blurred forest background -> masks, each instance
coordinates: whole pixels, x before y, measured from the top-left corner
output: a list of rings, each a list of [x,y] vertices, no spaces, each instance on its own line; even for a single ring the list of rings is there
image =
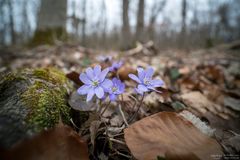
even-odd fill
[[[11,46],[36,46],[40,44],[55,44],[65,41],[78,44],[85,47],[100,49],[116,49],[125,50],[134,47],[137,42],[143,42],[153,41],[158,48],[208,48],[220,43],[230,42],[240,38],[240,0],[56,0],[0,0],[0,47]]]

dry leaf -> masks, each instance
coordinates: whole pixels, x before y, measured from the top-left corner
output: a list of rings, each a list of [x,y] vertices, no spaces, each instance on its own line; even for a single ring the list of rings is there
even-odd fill
[[[83,85],[83,83],[84,82],[80,81],[79,76],[80,74],[74,71],[71,72],[67,74],[66,75],[67,78],[71,80],[78,85]]]
[[[41,132],[40,134],[36,136],[31,139],[28,139],[15,146],[10,150],[4,153],[3,155],[3,159],[12,160],[48,160],[46,159],[53,160],[88,160],[88,150],[87,145],[81,138],[78,134],[69,127],[65,125],[61,124],[60,124],[53,129]]]
[[[86,96],[80,95],[76,92],[78,91],[74,91],[70,96],[68,102],[71,107],[76,110],[81,111],[93,111],[97,109],[97,107],[96,103],[92,102],[94,101],[86,102]]]
[[[235,115],[232,111],[225,107],[215,104],[209,100],[202,94],[200,92],[194,91],[195,92],[191,92],[181,95],[181,97],[183,101],[187,106],[192,108],[193,109],[197,111],[203,115],[209,111],[216,115],[217,115],[225,119],[229,119],[230,117]]]
[[[101,124],[101,121],[100,121],[94,120],[96,121],[92,121],[90,127],[90,134],[91,142],[94,148],[95,144],[95,139],[97,135],[98,130]]]
[[[136,74],[136,70],[131,67],[127,65],[122,66],[118,71],[117,74],[122,81],[124,80],[128,80],[131,79],[127,76],[131,73],[134,74]]]
[[[158,156],[176,160],[183,159],[199,159],[204,160],[211,159],[211,155],[222,155],[221,147],[214,139],[210,138],[202,133],[190,122],[186,120],[179,115],[175,113],[171,112],[161,112],[148,117],[147,117],[133,124],[124,130],[124,135],[127,145],[132,153],[137,159],[141,160],[145,160],[156,159]]]

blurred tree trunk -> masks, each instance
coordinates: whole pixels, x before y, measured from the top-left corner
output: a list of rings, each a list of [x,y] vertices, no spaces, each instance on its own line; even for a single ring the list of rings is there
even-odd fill
[[[4,4],[5,0],[0,0],[0,16],[1,14],[0,19],[0,36],[1,34],[0,39],[0,45],[4,45],[5,43],[5,31],[4,33],[5,28],[5,24],[4,17],[5,17],[4,10]]]
[[[135,34],[136,41],[143,42],[144,38],[144,0],[139,0],[138,6],[137,19],[136,33]]]
[[[47,44],[54,44],[55,40],[65,40],[67,35],[66,30],[66,25],[67,15],[66,17],[67,11],[67,0],[57,0],[59,1],[53,0],[41,0],[41,4],[39,14],[38,12],[37,27],[34,36],[30,44],[30,45]]]
[[[182,19],[181,30],[180,39],[180,43],[181,47],[185,47],[186,35],[186,20],[187,6],[187,0],[182,0],[182,9],[181,13]]]
[[[14,18],[13,15],[14,15],[13,11],[14,13],[13,8],[13,3],[12,5],[13,1],[11,0],[7,0],[8,9],[9,13],[9,24],[11,39],[11,44],[15,44],[16,40],[14,26]]]
[[[28,13],[27,9],[28,3],[30,1],[26,0],[23,0],[22,5],[22,19],[24,23],[22,23],[22,28],[21,26],[22,31],[21,35],[23,39],[24,43],[30,36],[30,30],[31,30],[28,17]]]
[[[150,40],[154,40],[155,30],[155,28],[154,30],[156,20],[159,14],[163,9],[166,3],[166,0],[164,0],[158,1],[160,0],[156,1],[155,4],[154,2],[152,7],[151,10],[151,14],[149,23],[148,28],[148,32]]]
[[[83,0],[82,3],[82,17],[83,15],[82,22],[82,45],[85,46],[86,44],[86,17],[87,19],[86,12],[86,0]]]
[[[128,14],[129,8],[129,0],[122,0],[122,31],[121,44],[121,48],[124,49],[128,49],[131,45],[131,39],[130,41],[131,35],[129,23],[129,18]]]

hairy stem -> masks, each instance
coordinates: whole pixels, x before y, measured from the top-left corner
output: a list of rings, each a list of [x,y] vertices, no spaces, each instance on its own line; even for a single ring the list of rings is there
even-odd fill
[[[133,119],[134,120],[135,119],[138,113],[141,106],[142,106],[145,95],[144,93],[140,101],[140,103],[137,109],[137,110],[129,120],[128,123],[131,123]]]
[[[105,112],[111,103],[111,101],[109,101],[109,102],[104,109],[100,114],[101,117]]]

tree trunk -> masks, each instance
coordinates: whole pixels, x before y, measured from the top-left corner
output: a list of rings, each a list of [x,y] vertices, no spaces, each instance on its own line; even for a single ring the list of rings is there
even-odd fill
[[[82,16],[83,14],[82,23],[82,45],[85,46],[86,44],[86,20],[87,16],[86,15],[86,0],[83,0],[82,5]]]
[[[129,22],[128,9],[129,11],[129,0],[122,0],[122,31],[121,44],[121,48],[124,49],[128,49],[131,45],[131,39],[130,41],[131,36]]]
[[[154,34],[155,36],[155,28],[154,30],[156,20],[159,14],[163,9],[166,3],[166,0],[161,0],[163,1],[156,1],[153,5],[151,9],[151,14],[149,23],[148,28],[148,32],[149,38],[150,40],[154,40],[155,39]]]
[[[7,2],[9,14],[9,24],[11,39],[11,44],[15,44],[16,41],[15,36],[14,23],[14,19],[13,14],[14,16],[13,9],[13,4],[12,6],[13,1],[9,0]]]
[[[137,21],[136,32],[135,37],[137,42],[138,41],[143,42],[144,38],[144,0],[139,0],[138,6]]]
[[[186,42],[185,43],[186,39],[186,18],[187,6],[187,2],[186,0],[182,0],[182,14],[181,12],[182,18],[182,23],[181,30],[180,39],[180,43],[181,47],[184,47]]]
[[[65,40],[67,35],[66,32],[66,25],[67,15],[66,17],[67,11],[67,0],[58,0],[57,2],[54,0],[41,0],[41,4],[39,14],[38,12],[37,28],[35,32],[34,36],[30,44],[34,46],[40,44],[52,44],[57,40]]]

